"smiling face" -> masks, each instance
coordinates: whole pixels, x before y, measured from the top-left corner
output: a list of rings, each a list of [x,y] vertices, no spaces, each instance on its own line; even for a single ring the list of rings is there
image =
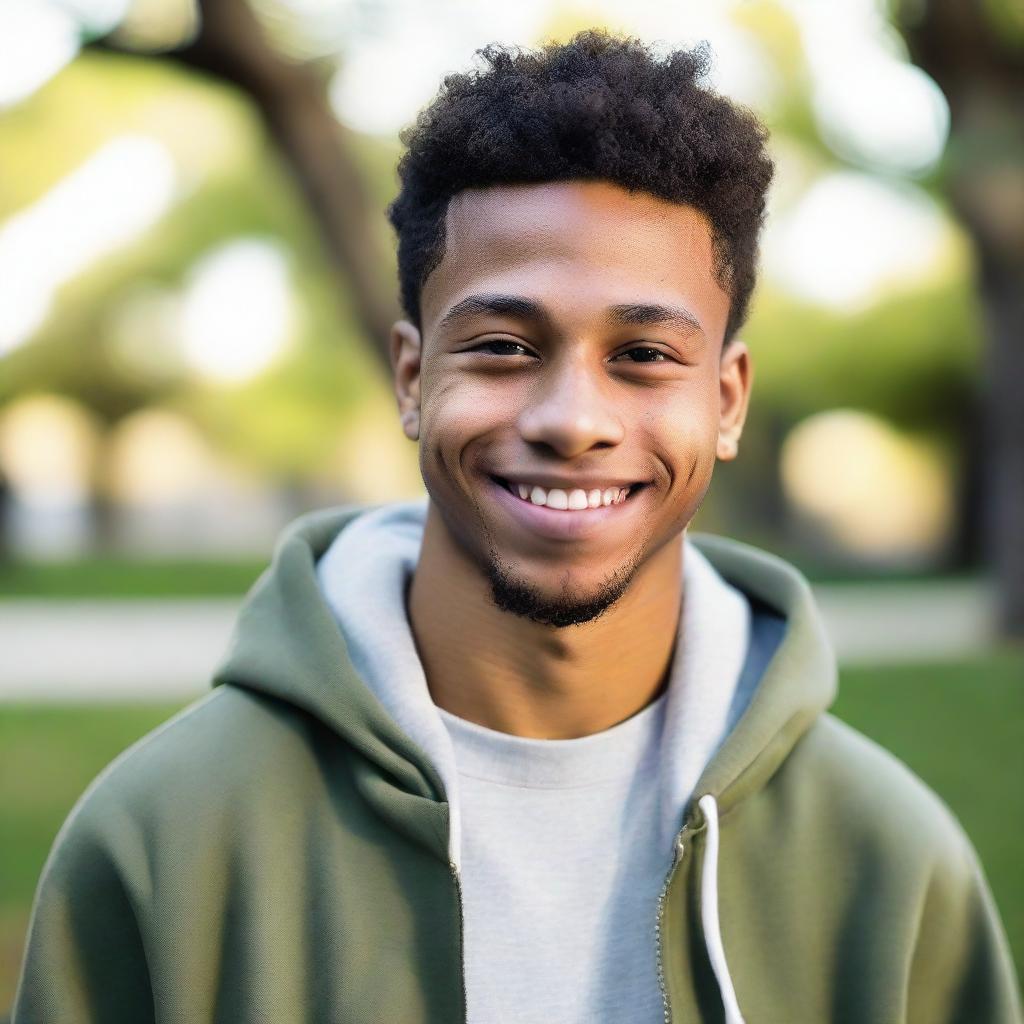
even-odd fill
[[[404,320],[395,325],[391,345],[396,390],[407,436],[419,439],[420,468],[431,502],[457,550],[489,580],[494,604],[506,611],[557,627],[593,620],[623,596],[644,567],[657,557],[679,560],[678,544],[709,486],[716,457],[733,458],[745,416],[751,377],[748,352],[738,340],[721,350],[730,301],[717,278],[708,221],[697,210],[603,182],[572,181],[466,191],[451,200],[446,223],[445,256],[421,289],[422,331]],[[557,493],[543,509],[519,497],[518,484],[564,489],[571,507],[562,511]],[[595,490],[631,488],[620,504],[592,508]]]

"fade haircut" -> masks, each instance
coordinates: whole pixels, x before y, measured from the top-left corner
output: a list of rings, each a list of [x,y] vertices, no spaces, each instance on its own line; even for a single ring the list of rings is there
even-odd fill
[[[758,241],[774,167],[766,151],[768,132],[753,114],[706,87],[711,60],[705,46],[659,55],[639,40],[588,29],[563,44],[548,44],[532,52],[493,43],[476,52],[483,66],[446,77],[437,96],[399,136],[406,149],[398,165],[400,190],[387,212],[398,237],[398,270],[402,304],[409,319],[421,328],[420,295],[424,282],[444,257],[446,216],[450,199],[461,191],[492,186],[572,180],[600,180],[694,208],[707,217],[712,233],[715,277],[732,300],[723,342],[728,343],[745,320],[756,277]]]

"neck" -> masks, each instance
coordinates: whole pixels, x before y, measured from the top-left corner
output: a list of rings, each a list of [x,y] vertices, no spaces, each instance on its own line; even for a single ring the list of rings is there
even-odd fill
[[[454,541],[430,502],[419,559],[406,598],[412,632],[433,702],[453,715],[495,730],[524,737],[552,739],[578,738],[608,729],[643,709],[665,689],[673,657],[683,597],[682,534],[661,548],[637,569],[628,591],[598,619],[572,627],[557,629],[501,610],[492,602],[486,574]]]

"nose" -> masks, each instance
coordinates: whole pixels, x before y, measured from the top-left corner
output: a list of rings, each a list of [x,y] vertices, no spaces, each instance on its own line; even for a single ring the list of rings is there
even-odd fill
[[[593,355],[581,350],[549,364],[549,372],[538,385],[535,397],[520,414],[518,426],[522,438],[527,442],[548,446],[566,460],[596,447],[612,446],[620,443],[624,435],[622,417],[600,369],[595,366]]]

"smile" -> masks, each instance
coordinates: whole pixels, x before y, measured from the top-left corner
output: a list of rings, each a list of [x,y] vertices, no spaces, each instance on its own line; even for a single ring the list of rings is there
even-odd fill
[[[563,511],[592,509],[622,503],[634,489],[644,486],[640,484],[623,487],[594,488],[590,490],[578,489],[545,488],[537,484],[513,483],[500,477],[491,478],[506,488],[509,492],[534,505]]]
[[[647,484],[639,483],[623,488],[592,489],[588,492],[581,489],[568,490],[524,484],[513,484],[499,477],[487,476],[489,491],[497,503],[520,529],[551,540],[584,540],[599,535],[606,535],[610,529],[631,519],[638,504],[643,504],[639,497],[649,488]],[[520,488],[527,493],[522,497]]]

